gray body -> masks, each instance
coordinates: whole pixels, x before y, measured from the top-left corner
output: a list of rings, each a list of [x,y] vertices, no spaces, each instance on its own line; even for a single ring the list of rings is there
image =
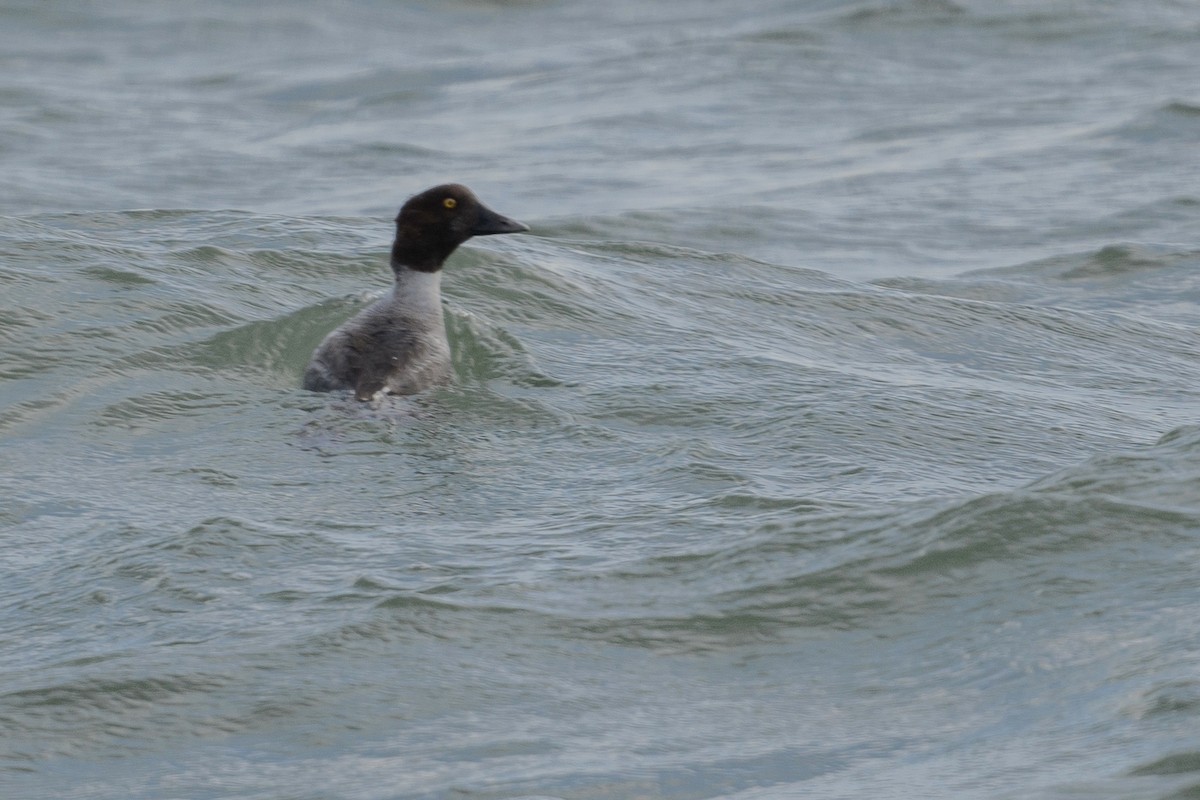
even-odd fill
[[[396,283],[391,293],[372,304],[328,335],[316,349],[305,372],[303,386],[312,391],[353,390],[359,400],[369,399],[381,390],[395,394],[413,394],[435,385],[447,383],[452,379],[451,355],[446,335],[440,296],[440,272],[422,272],[401,267],[396,267]]]

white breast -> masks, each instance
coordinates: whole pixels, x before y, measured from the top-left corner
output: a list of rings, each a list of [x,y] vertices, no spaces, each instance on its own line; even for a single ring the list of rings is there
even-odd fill
[[[441,271],[431,273],[405,269],[399,273],[393,291],[393,302],[396,307],[413,316],[441,318],[442,312],[440,292]]]

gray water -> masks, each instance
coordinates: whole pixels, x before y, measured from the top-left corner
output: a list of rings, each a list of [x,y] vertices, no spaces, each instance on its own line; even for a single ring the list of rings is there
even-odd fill
[[[1192,798],[1200,796],[1200,9],[1191,0],[868,0],[240,3],[26,1],[0,7],[0,798],[100,799],[691,798]],[[308,354],[324,334],[387,288],[391,218],[406,196],[446,179],[467,183],[494,209],[531,224],[532,234],[469,242],[449,262],[443,285],[457,384],[374,407],[297,388]]]

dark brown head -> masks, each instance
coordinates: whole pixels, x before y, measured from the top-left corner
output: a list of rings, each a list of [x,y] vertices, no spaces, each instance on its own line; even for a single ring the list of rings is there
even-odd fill
[[[393,269],[402,266],[426,272],[436,272],[457,246],[474,236],[521,232],[529,230],[528,226],[505,217],[485,207],[467,187],[457,184],[446,184],[429,189],[410,198],[402,207],[396,219],[397,230],[392,252]]]

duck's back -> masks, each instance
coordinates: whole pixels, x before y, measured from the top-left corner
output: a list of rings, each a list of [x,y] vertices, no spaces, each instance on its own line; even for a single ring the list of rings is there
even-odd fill
[[[353,390],[359,399],[368,399],[381,389],[396,394],[412,394],[449,380],[452,374],[449,348],[439,305],[433,309],[408,309],[393,295],[376,302],[328,335],[315,351],[304,375],[303,387],[311,391]]]

